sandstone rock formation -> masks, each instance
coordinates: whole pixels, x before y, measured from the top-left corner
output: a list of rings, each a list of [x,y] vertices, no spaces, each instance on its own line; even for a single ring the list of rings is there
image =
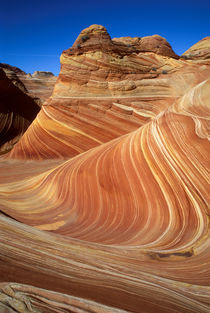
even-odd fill
[[[12,80],[12,82],[30,96],[41,106],[44,102],[47,99],[51,96],[57,77],[52,74],[54,73],[42,71],[35,71],[34,74],[28,74],[16,67],[7,64],[1,63],[0,64],[0,68],[2,68],[8,77],[8,78]]]
[[[186,58],[184,59],[191,59],[195,60],[204,59],[210,59],[210,37],[205,37],[207,38],[204,38],[187,50],[182,56]]]
[[[9,76],[11,72],[11,74],[14,73],[20,75],[26,75],[26,73],[24,71],[17,67],[9,65],[9,64],[4,63],[0,63],[0,68],[4,70],[6,73],[7,75],[7,72]]]
[[[2,305],[10,303],[13,308],[22,307],[24,312],[30,312],[37,308],[44,312],[56,312],[65,308],[77,313],[79,308],[87,313],[89,307],[94,312],[114,312],[118,309],[128,312],[139,312],[140,308],[147,312],[190,312],[207,313],[209,309],[208,267],[209,251],[209,220],[207,172],[208,157],[207,144],[208,128],[207,109],[210,81],[204,81],[189,92],[152,121],[136,131],[80,155],[66,162],[56,161],[50,163],[33,161],[29,164],[17,161],[1,161],[0,179],[1,209],[5,214],[11,216],[13,220],[4,215],[0,215],[0,248],[2,275],[1,280],[13,281],[17,283],[0,284]],[[14,221],[15,220],[34,226],[39,230]],[[16,272],[11,272],[11,266],[19,268]],[[47,233],[42,230],[47,230],[55,233]],[[54,293],[42,288],[58,292]]]
[[[44,72],[36,71],[33,75],[27,74],[19,68],[2,63],[0,63],[0,90],[1,94],[0,113],[1,117],[0,126],[0,154],[4,153],[12,149],[13,145],[19,140],[38,113],[41,105],[45,99],[49,98],[55,83],[56,77],[50,72]],[[20,92],[17,90],[20,89]]]
[[[138,53],[141,52],[153,52],[159,55],[165,56],[178,59],[178,55],[176,55],[172,49],[171,45],[166,41],[166,39],[158,35],[152,35],[154,36],[140,37],[133,37],[135,38],[128,37],[114,38],[112,41],[115,43],[120,43],[132,48],[133,46]]]
[[[3,70],[0,69],[0,154],[4,153],[12,149],[13,146],[23,134],[36,116],[39,111],[39,107],[31,97],[24,93],[24,87],[18,78],[12,77],[15,81],[16,87],[12,82],[6,75]]]
[[[20,159],[65,158],[72,157],[91,148],[134,130],[147,122],[169,106],[176,98],[181,96],[188,90],[209,76],[209,66],[202,64],[197,65],[178,59],[168,43],[162,38],[157,35],[140,39],[128,39],[112,40],[104,27],[98,25],[94,25],[82,31],[72,47],[61,54],[61,71],[55,86],[52,96],[44,105],[36,120],[12,152],[11,157]],[[140,50],[141,42],[148,43],[149,47],[145,53]],[[158,42],[159,50],[163,55],[154,53]],[[132,43],[131,47],[126,44],[127,40]],[[146,49],[143,43],[143,51]]]
[[[31,75],[32,74],[22,75],[20,77],[21,81],[23,82],[31,96],[32,96],[40,100],[40,105],[41,105],[51,96],[57,77],[52,74],[54,73],[42,71],[36,71]]]
[[[8,65],[9,64],[0,63],[0,69],[2,69],[5,73],[7,77],[11,80],[13,84],[23,91],[24,93],[28,93],[28,91],[26,87],[21,80],[20,81],[19,75],[21,76],[26,75],[26,73],[20,69],[16,67]]]
[[[210,65],[208,59],[194,60],[178,59],[172,50],[162,49],[150,38],[151,46],[143,51],[138,50],[143,39],[123,38],[112,40],[103,26],[94,25],[81,32],[72,48],[64,51],[61,57],[61,72],[55,86],[52,96],[43,106],[37,117],[10,153],[0,158],[0,309],[10,312],[88,312],[198,313],[208,313],[210,308],[209,269],[209,213],[208,199],[209,127]],[[169,47],[164,40],[158,37],[158,41]]]

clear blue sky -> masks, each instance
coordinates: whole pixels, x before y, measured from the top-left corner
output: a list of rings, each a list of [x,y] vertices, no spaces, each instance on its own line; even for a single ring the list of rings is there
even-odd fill
[[[210,0],[176,0],[172,1],[156,0],[147,0],[143,1],[139,0],[73,0],[0,0],[0,62],[8,63],[14,66],[19,67],[25,71],[32,73],[36,70],[51,71],[58,75],[60,67],[59,58],[62,51],[70,47],[77,37],[81,30],[93,24],[100,24],[106,27],[111,37],[132,36],[144,36],[158,34],[166,38],[172,46],[175,52],[180,55],[196,42],[205,37],[210,35]]]

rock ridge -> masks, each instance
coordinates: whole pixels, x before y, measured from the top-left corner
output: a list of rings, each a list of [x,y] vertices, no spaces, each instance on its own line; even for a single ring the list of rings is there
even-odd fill
[[[149,36],[141,38],[142,37],[124,37],[111,39],[110,35],[108,34],[107,30],[104,26],[98,25],[92,25],[82,31],[71,48],[68,49],[63,52],[64,54],[73,55],[81,55],[82,53],[99,50],[103,52],[116,53],[121,56],[129,55],[133,53],[148,52],[153,52],[161,55],[171,57],[176,59],[180,58],[172,49],[171,45],[166,41],[166,39],[158,35]]]
[[[182,58],[196,60],[202,59],[205,60],[210,59],[210,36],[202,39],[191,47],[185,52],[182,54]]]

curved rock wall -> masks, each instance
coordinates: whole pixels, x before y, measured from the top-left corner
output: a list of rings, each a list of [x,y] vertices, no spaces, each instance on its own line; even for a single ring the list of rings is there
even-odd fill
[[[27,283],[95,301],[109,307],[107,311],[102,305],[101,312],[112,312],[111,306],[131,312],[139,312],[139,308],[144,307],[144,312],[208,312],[209,298],[208,284],[209,234],[209,218],[207,177],[208,155],[207,145],[208,133],[208,117],[209,81],[204,81],[146,125],[137,130],[82,154],[66,162],[58,161],[54,163],[38,162],[23,163],[12,160],[13,170],[9,172],[6,159],[1,165],[0,177],[1,211],[23,223],[19,224],[1,215],[1,257],[4,261],[3,267],[7,269],[5,258],[11,258],[13,265],[16,259],[21,253],[20,274],[9,274],[10,280],[20,283]],[[45,296],[43,291],[35,289],[47,304],[55,310],[55,303],[48,299],[56,300],[59,295],[49,293]],[[36,306],[33,294],[35,287],[31,287],[23,299]],[[15,236],[22,236],[20,242],[27,242],[27,246],[21,248],[17,237],[11,246],[11,233],[12,228]],[[33,228],[22,226],[25,224],[56,233],[55,235],[38,231]],[[16,299],[16,294],[11,296],[2,286],[4,298],[9,296]],[[25,290],[23,285],[11,285],[12,289]],[[27,278],[28,273],[32,271],[38,273]],[[48,263],[42,262],[44,255],[48,258]],[[85,309],[87,303],[85,299],[81,305]],[[65,297],[70,309],[71,301]],[[5,252],[9,243],[10,252]],[[47,279],[42,283],[43,274]],[[49,284],[53,278],[54,285]],[[27,167],[31,175],[27,174]]]
[[[50,313],[77,312],[190,313],[208,313],[210,308],[209,267],[210,250],[209,233],[209,125],[210,111],[209,107],[210,85],[208,60],[186,60],[151,52],[137,52],[137,46],[125,48],[125,44],[136,45],[143,39],[121,39],[112,41],[104,27],[93,25],[81,33],[71,50],[64,52],[61,58],[62,64],[61,72],[52,97],[45,103],[37,117],[10,153],[0,158],[0,309],[4,312],[35,312]]]
[[[182,56],[186,59],[190,59],[199,60],[203,59],[204,60],[210,59],[210,37],[205,37],[207,38],[204,38],[197,43],[195,44],[186,51]]]
[[[15,146],[9,157],[19,159],[32,159],[69,158],[134,130],[148,122],[161,112],[171,105],[174,100],[183,95],[192,87],[209,77],[209,62],[198,64],[183,60],[179,60],[166,40],[157,35],[140,39],[128,39],[112,40],[104,27],[98,25],[94,25],[82,31],[72,47],[61,54],[61,71],[55,86],[52,96],[43,106],[37,118],[25,134],[21,141]],[[148,43],[147,49],[140,48],[144,44]]]

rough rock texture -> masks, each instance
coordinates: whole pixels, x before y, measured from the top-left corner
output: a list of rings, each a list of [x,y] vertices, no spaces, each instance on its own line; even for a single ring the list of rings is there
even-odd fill
[[[154,36],[140,37],[133,37],[135,38],[128,37],[114,38],[113,41],[115,43],[119,43],[124,44],[128,47],[135,47],[136,51],[139,52],[153,52],[160,55],[165,56],[166,56],[178,59],[178,55],[176,55],[172,49],[171,45],[166,41],[166,39],[158,35],[152,35]]]
[[[194,45],[181,56],[187,59],[199,60],[200,59],[210,59],[210,37],[205,37],[207,38],[204,38]]]
[[[6,74],[8,78],[10,78],[14,84],[20,88],[31,97],[41,106],[44,102],[47,99],[51,96],[57,77],[52,74],[54,73],[42,71],[35,71],[34,74],[28,74],[16,67],[7,64],[1,63],[0,64],[0,68],[2,68]]]
[[[210,253],[209,244],[208,168],[209,162],[209,125],[210,111],[209,107],[210,85],[208,60],[180,60],[150,52],[127,52],[123,44],[112,42],[104,27],[93,25],[81,33],[71,50],[65,51],[61,57],[61,71],[52,96],[43,107],[35,120],[19,142],[7,156],[0,159],[0,308],[6,312],[35,312],[50,313],[75,312],[192,313],[208,313],[210,308],[209,263]],[[136,88],[129,88],[131,80]]]
[[[11,149],[13,146],[23,134],[36,116],[40,109],[34,100],[26,94],[24,92],[24,88],[19,80],[13,77],[15,81],[16,87],[12,82],[6,75],[2,69],[0,69],[0,154],[4,153]]]

